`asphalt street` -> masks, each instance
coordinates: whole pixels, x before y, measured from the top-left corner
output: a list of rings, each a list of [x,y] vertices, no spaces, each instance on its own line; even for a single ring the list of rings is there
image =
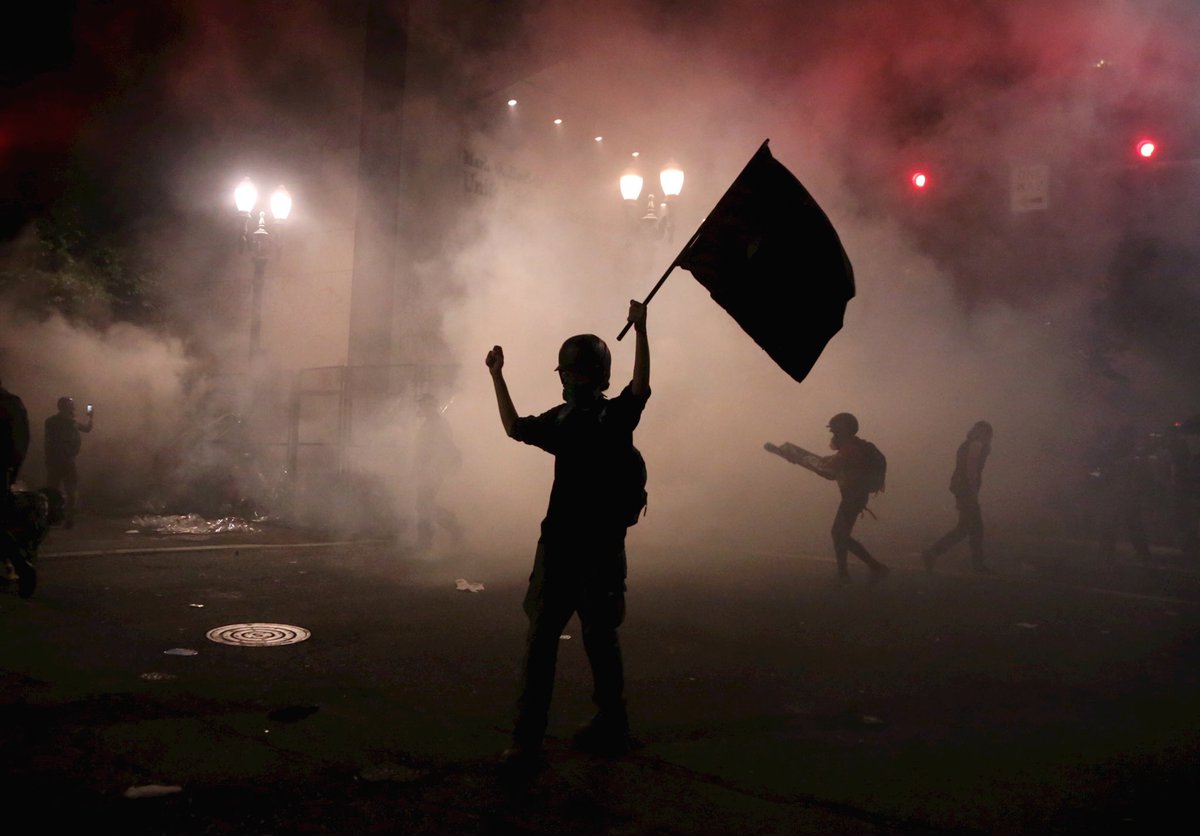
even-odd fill
[[[590,716],[590,676],[574,620],[562,639],[546,769],[526,784],[505,780],[495,765],[509,732],[524,622],[520,608],[528,557],[485,554],[418,561],[388,542],[319,543],[301,532],[168,536],[125,535],[122,522],[84,519],[74,532],[53,532],[40,559],[41,586],[28,602],[0,588],[0,733],[6,813],[46,827],[79,826],[129,833],[1013,833],[1154,832],[1190,810],[1200,767],[1200,574],[1168,554],[1163,565],[1095,565],[1069,544],[1032,543],[997,551],[997,575],[969,575],[964,555],[927,576],[915,556],[896,560],[893,575],[872,587],[861,570],[848,588],[835,583],[832,560],[822,555],[745,553],[723,548],[644,548],[632,554],[628,617],[622,632],[631,714],[642,748],[619,760],[587,757],[566,746],[572,730]],[[262,621],[311,630],[308,640],[282,646],[234,647],[205,638],[213,628]],[[457,588],[459,578],[484,585],[477,593]]]

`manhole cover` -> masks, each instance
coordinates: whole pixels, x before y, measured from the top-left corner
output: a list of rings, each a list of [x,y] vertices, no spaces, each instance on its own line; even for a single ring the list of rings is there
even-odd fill
[[[207,638],[214,642],[239,646],[273,646],[293,644],[307,640],[311,634],[309,630],[296,626],[272,623],[245,623],[218,627],[207,632]]]

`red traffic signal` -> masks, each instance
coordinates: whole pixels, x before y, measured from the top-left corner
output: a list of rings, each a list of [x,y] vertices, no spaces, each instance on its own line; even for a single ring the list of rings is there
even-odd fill
[[[929,182],[929,178],[925,171],[915,171],[910,178],[910,182],[915,190],[924,190],[927,186]]]
[[[1143,138],[1136,143],[1136,154],[1142,159],[1148,160],[1154,157],[1157,150],[1157,144],[1153,139]]]

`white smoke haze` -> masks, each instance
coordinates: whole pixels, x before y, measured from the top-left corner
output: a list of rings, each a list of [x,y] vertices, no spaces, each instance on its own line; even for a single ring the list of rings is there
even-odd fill
[[[1184,2],[942,3],[924,0],[817,3],[776,2],[661,2],[515,4],[486,53],[446,7],[413,2],[402,143],[405,167],[393,354],[397,363],[458,363],[457,386],[438,387],[465,461],[442,494],[469,529],[471,551],[527,563],[548,498],[553,459],[504,437],[483,357],[494,343],[505,346],[508,385],[521,414],[539,413],[560,401],[555,358],[563,338],[586,331],[604,336],[613,352],[613,395],[630,377],[634,339],[616,342],[630,298],[641,299],[764,138],[830,215],[855,268],[858,290],[839,333],[802,385],[785,376],[685,271],[675,271],[649,308],[653,395],[635,439],[649,463],[650,507],[630,543],[826,552],[837,488],[762,451],[763,442],[787,440],[823,453],[831,414],[850,410],[889,457],[888,490],[873,503],[880,521],[864,521],[863,538],[884,560],[938,534],[954,517],[947,486],[955,449],[973,422],[987,418],[997,431],[983,493],[990,534],[1050,525],[1076,474],[1081,450],[1121,421],[1149,430],[1194,411],[1199,392],[1172,379],[1178,371],[1132,341],[1103,375],[1087,351],[1114,258],[1137,216],[1097,161],[1128,139],[1106,117],[1114,102],[1191,103],[1200,17]],[[263,367],[268,378],[346,362],[356,199],[363,56],[361,9],[336,18],[321,4],[290,4],[273,34],[248,25],[248,6],[198,4],[188,13],[193,25],[169,50],[163,85],[175,120],[191,117],[191,143],[174,148],[166,192],[184,217],[230,215],[225,187],[252,173],[264,194],[285,178],[297,202],[282,252],[268,267],[263,316]],[[170,439],[192,404],[191,376],[240,374],[246,369],[249,259],[182,222],[151,244],[166,258],[170,305],[188,321],[188,335],[172,341],[128,326],[98,334],[56,321],[5,326],[3,380],[38,416],[69,390],[82,403],[97,380],[97,430],[84,441],[83,477],[121,486],[136,480],[145,439]],[[687,172],[673,244],[630,240],[615,183],[636,149],[652,192],[660,165],[673,157]],[[403,521],[411,514],[411,402],[380,405],[355,456]],[[1047,164],[1055,174],[1048,212],[1014,216],[1007,207],[1010,165]],[[462,125],[468,147],[489,165],[489,196],[463,195]],[[930,167],[930,195],[907,195],[902,184],[912,166]],[[133,463],[91,464],[132,443]],[[1161,227],[1186,245],[1187,222],[1174,216]],[[274,62],[265,44],[288,46],[286,61]],[[923,220],[920,197],[941,207]],[[330,422],[305,413],[305,431]]]
[[[676,241],[683,241],[764,138],[831,215],[855,267],[858,287],[845,322],[806,381],[797,385],[771,362],[684,271],[676,271],[649,308],[654,393],[636,437],[650,470],[650,513],[630,538],[688,547],[701,544],[826,552],[837,488],[764,452],[761,443],[787,439],[818,452],[827,449],[829,415],[850,410],[889,457],[889,489],[872,503],[881,520],[865,522],[863,536],[885,559],[940,534],[954,518],[947,487],[955,449],[975,420],[988,419],[997,430],[983,498],[993,534],[1046,530],[1079,480],[1082,450],[1123,421],[1158,430],[1191,404],[1166,371],[1132,350],[1118,360],[1127,382],[1117,384],[1092,368],[1085,349],[1103,274],[1122,227],[1096,208],[1063,212],[1047,222],[1063,230],[1054,247],[1075,257],[1035,264],[1021,303],[1004,302],[1006,275],[993,275],[994,298],[964,310],[955,279],[896,219],[866,211],[846,181],[889,160],[898,181],[935,141],[960,159],[989,161],[989,176],[1006,184],[1009,162],[1073,161],[1075,137],[1096,131],[1092,109],[1072,99],[1087,94],[1097,60],[1124,70],[1113,83],[1137,90],[1150,43],[1178,74],[1156,73],[1167,96],[1191,69],[1178,41],[1162,42],[1164,22],[1129,4],[996,4],[948,11],[942,3],[863,3],[843,5],[812,24],[787,4],[714,4],[711,30],[693,15],[665,34],[638,26],[633,6],[570,7],[533,24],[532,32],[575,58],[541,75],[531,87],[562,104],[642,134],[624,147],[674,148],[689,174],[680,210],[691,217]],[[458,493],[492,546],[510,535],[531,545],[550,488],[551,457],[503,438],[482,356],[494,342],[505,346],[508,384],[521,414],[537,413],[560,401],[553,364],[560,340],[580,331],[600,333],[614,351],[613,393],[629,378],[631,345],[614,343],[629,298],[644,296],[676,250],[664,247],[638,262],[611,223],[577,221],[571,210],[585,190],[554,168],[535,193],[510,190],[481,207],[482,236],[455,261],[468,298],[447,317],[447,334],[464,367],[463,394],[454,417],[472,462]],[[889,73],[906,95],[938,95],[939,129],[925,137],[882,132],[903,108],[880,83]],[[1013,246],[1013,237],[976,227],[978,235],[945,245],[964,253]],[[589,123],[580,135],[610,132]],[[621,165],[613,160],[610,199]]]
[[[84,421],[86,403],[95,405],[93,432],[84,435],[79,461],[81,509],[138,502],[147,496],[147,487],[160,480],[157,457],[187,424],[188,380],[192,367],[180,341],[134,325],[118,323],[101,330],[74,324],[57,315],[38,321],[0,306],[0,358],[4,359],[4,386],[21,397],[29,413],[32,439],[28,457],[19,478],[34,489],[44,484],[43,421],[57,412],[57,400],[64,395],[75,398],[77,420]]]

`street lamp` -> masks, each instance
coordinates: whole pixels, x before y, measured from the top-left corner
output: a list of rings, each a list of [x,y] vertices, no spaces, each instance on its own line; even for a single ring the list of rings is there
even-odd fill
[[[648,194],[644,204],[639,203],[644,183],[643,177],[634,169],[627,170],[619,179],[620,191],[641,234],[653,238],[664,238],[669,241],[673,240],[674,220],[670,206],[681,193],[684,181],[684,171],[672,160],[660,172],[659,179],[664,201],[658,202],[655,194]],[[638,214],[640,204],[645,206],[644,212]]]
[[[258,190],[248,176],[239,183],[234,192],[235,205],[243,220],[241,250],[249,253],[254,266],[252,293],[249,353],[252,362],[258,353],[260,340],[262,293],[266,264],[272,250],[279,251],[279,234],[292,209],[292,199],[286,188],[281,185],[273,192],[269,200],[271,220],[269,224],[266,210],[259,211],[256,227],[252,230],[253,212],[258,199]],[[276,234],[273,241],[272,228]]]

